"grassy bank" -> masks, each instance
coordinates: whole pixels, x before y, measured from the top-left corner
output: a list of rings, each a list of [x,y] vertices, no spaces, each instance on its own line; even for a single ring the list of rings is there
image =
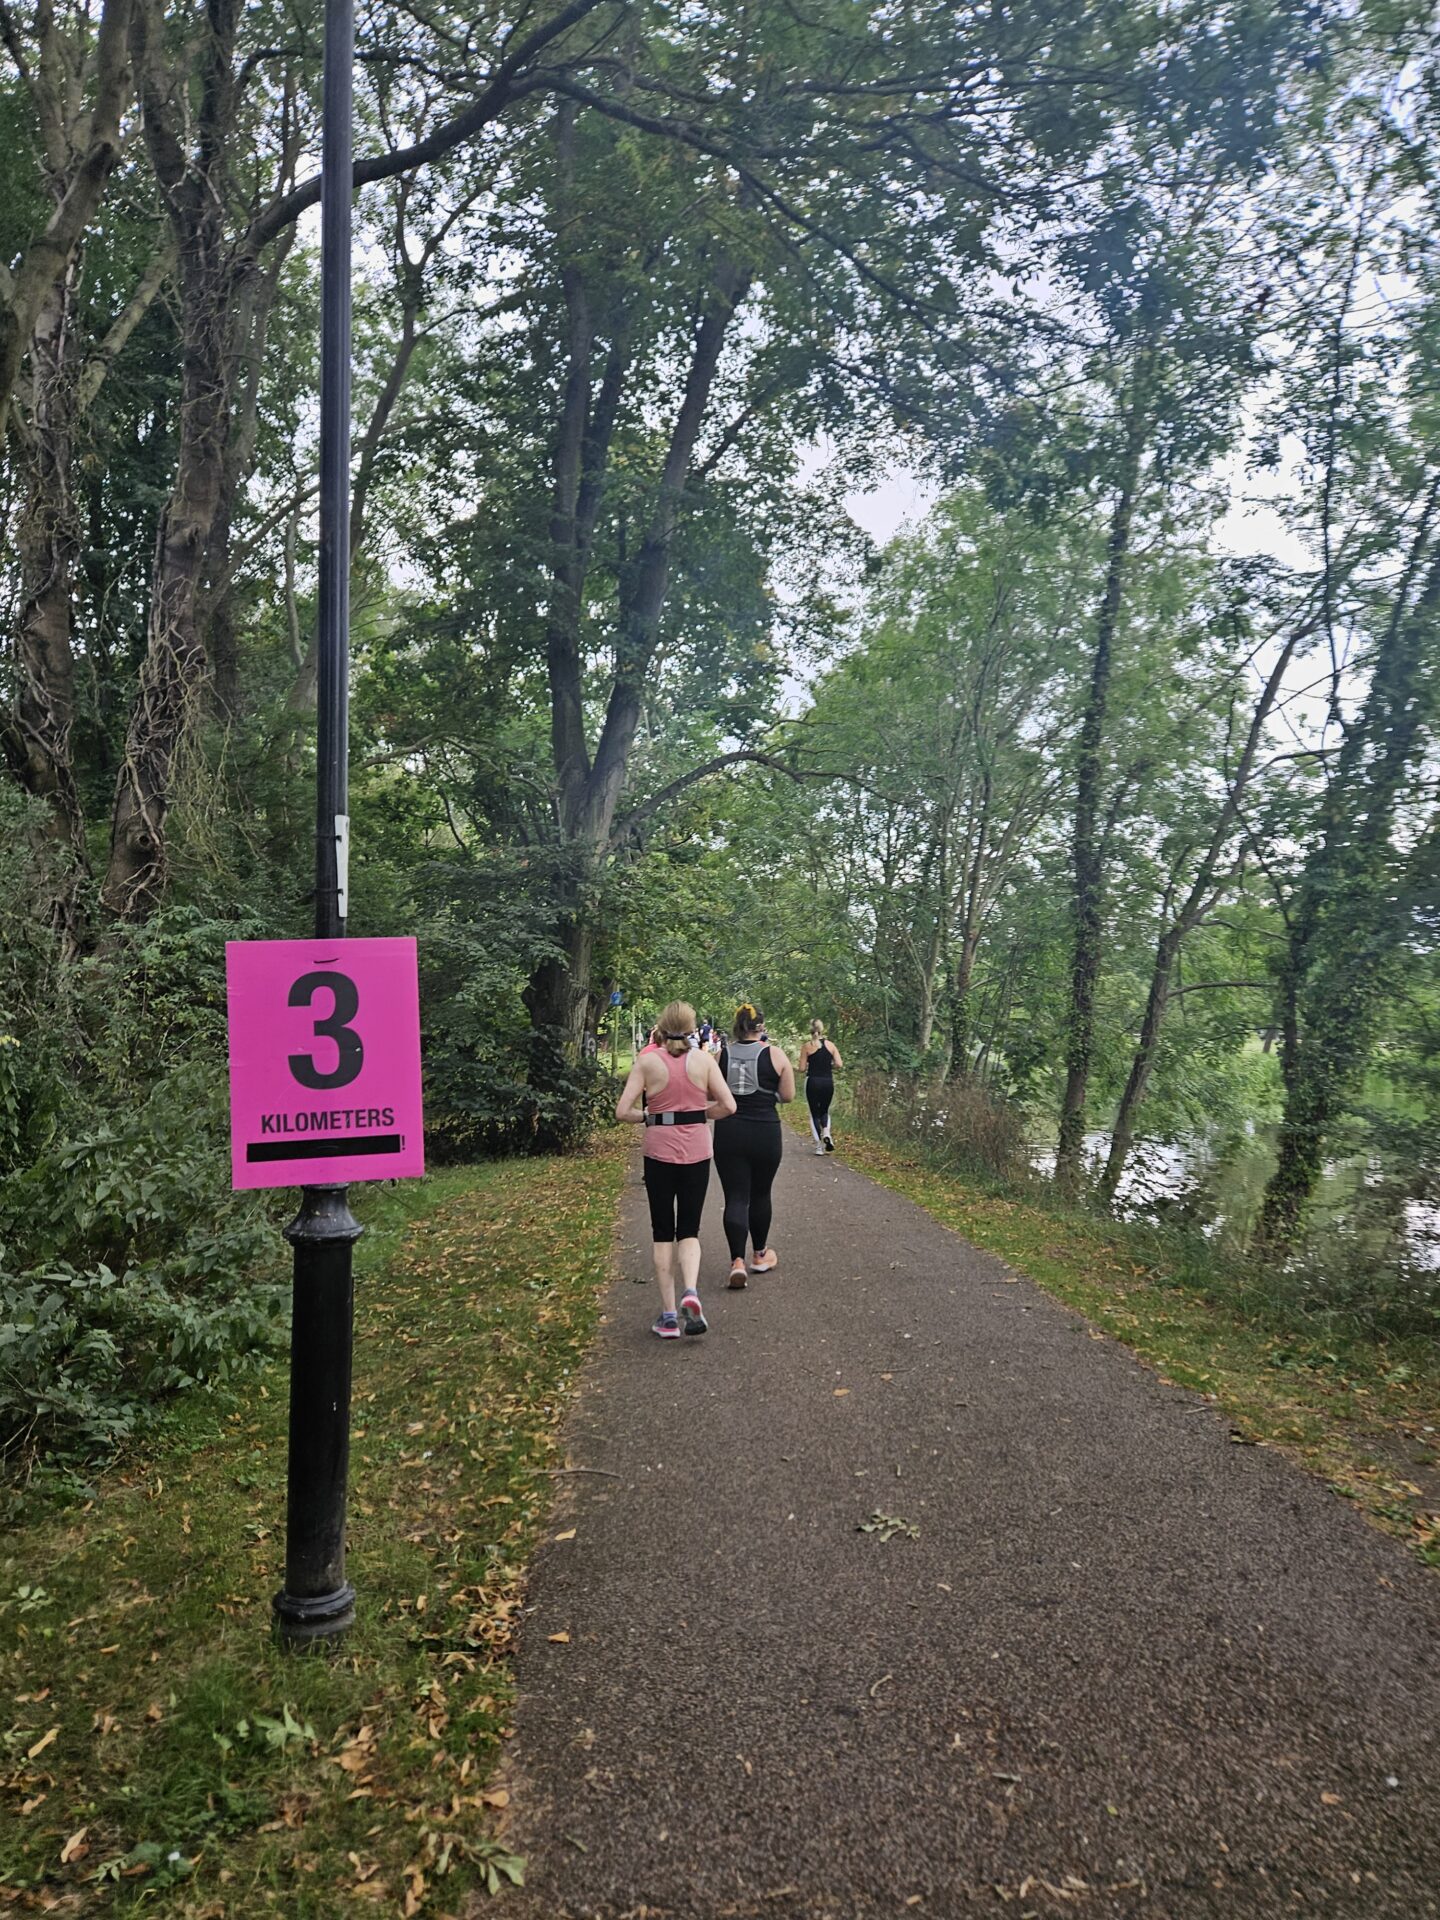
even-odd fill
[[[361,1619],[339,1655],[286,1656],[271,1641],[267,1616],[283,1564],[286,1374],[278,1363],[229,1401],[207,1395],[183,1407],[146,1455],[103,1477],[85,1505],[34,1517],[0,1548],[0,1677],[6,1705],[0,1784],[0,1910],[26,1912],[146,1911],[222,1919],[453,1911],[466,1890],[514,1867],[492,1836],[499,1795],[489,1785],[512,1703],[506,1663],[525,1565],[549,1511],[558,1421],[595,1320],[610,1257],[624,1150],[609,1142],[578,1158],[449,1170],[418,1188],[363,1196],[368,1232],[359,1246],[350,1548]]]
[[[1384,1341],[1307,1313],[1287,1289],[1208,1252],[1204,1242],[1062,1208],[1036,1190],[1007,1190],[939,1170],[907,1150],[855,1128],[852,1120],[844,1138],[845,1158],[872,1177],[920,1204],[937,1220],[1008,1263],[1129,1347],[1170,1380],[1207,1395],[1231,1417],[1237,1441],[1274,1445],[1294,1456],[1410,1545],[1430,1565],[1440,1569],[1440,1356],[1431,1340]]]

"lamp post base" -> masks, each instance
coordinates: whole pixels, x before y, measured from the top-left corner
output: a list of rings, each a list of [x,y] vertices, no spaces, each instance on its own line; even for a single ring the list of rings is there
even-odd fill
[[[354,1625],[356,1593],[348,1581],[333,1592],[316,1596],[293,1596],[283,1590],[276,1594],[272,1603],[273,1625],[278,1636],[287,1646],[298,1648],[338,1638]]]

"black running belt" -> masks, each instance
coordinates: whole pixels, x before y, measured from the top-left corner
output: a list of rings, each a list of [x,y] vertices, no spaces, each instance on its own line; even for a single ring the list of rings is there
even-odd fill
[[[707,1113],[702,1109],[698,1110],[668,1111],[647,1114],[644,1121],[647,1126],[697,1125],[706,1123]]]

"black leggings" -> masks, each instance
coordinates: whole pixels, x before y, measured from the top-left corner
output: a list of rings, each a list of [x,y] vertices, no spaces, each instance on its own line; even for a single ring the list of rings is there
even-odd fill
[[[657,1244],[698,1237],[710,1170],[710,1159],[688,1164],[678,1164],[659,1160],[647,1155],[644,1159],[644,1179],[651,1216],[652,1238]]]
[[[757,1253],[768,1246],[772,1217],[771,1187],[781,1164],[783,1139],[779,1116],[762,1121],[731,1117],[717,1122],[714,1132],[715,1161],[725,1195],[724,1225],[731,1258],[744,1258],[747,1236]]]
[[[812,1075],[806,1075],[806,1098],[811,1118],[812,1132],[818,1144],[822,1135],[828,1127],[830,1111],[834,1093],[834,1077],[818,1079]]]

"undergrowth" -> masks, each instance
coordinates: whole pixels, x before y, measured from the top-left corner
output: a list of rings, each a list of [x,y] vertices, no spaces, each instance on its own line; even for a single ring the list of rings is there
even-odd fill
[[[321,1920],[368,1910],[415,1915],[457,1906],[466,1890],[522,1871],[494,1829],[506,1798],[493,1773],[513,1705],[506,1653],[518,1626],[522,1575],[549,1510],[558,1423],[595,1323],[610,1256],[624,1151],[609,1143],[580,1156],[449,1170],[416,1188],[351,1190],[369,1229],[359,1244],[349,1572],[360,1594],[358,1624],[337,1654],[293,1657],[271,1641],[268,1605],[282,1575],[286,1384],[283,1366],[265,1366],[246,1387],[178,1401],[163,1431],[99,1481],[83,1504],[37,1506],[0,1555],[0,1680],[7,1706],[0,1775],[0,1897],[20,1912],[150,1912],[223,1920],[266,1914]]]

